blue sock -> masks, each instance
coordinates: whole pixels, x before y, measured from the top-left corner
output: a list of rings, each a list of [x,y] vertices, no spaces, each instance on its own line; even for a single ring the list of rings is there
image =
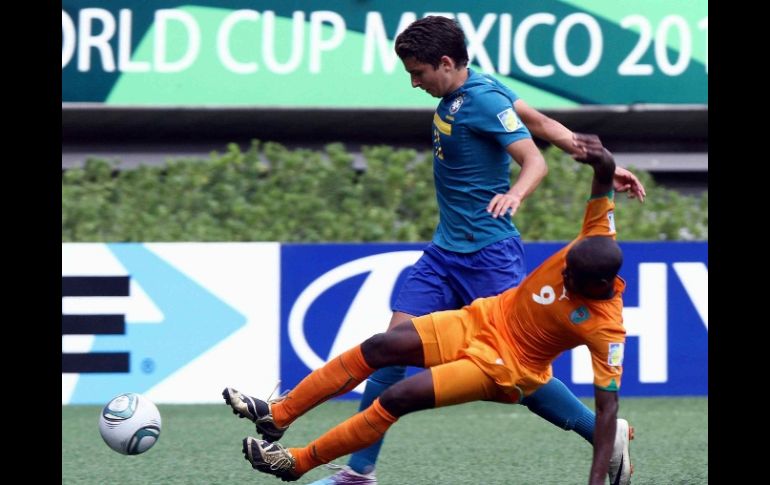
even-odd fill
[[[523,399],[521,404],[527,406],[531,411],[555,425],[566,430],[573,430],[593,445],[593,439],[595,419],[595,413],[588,408],[558,379],[553,377],[550,381],[529,396]]]
[[[406,371],[406,366],[393,366],[380,369],[374,372],[367,380],[364,393],[360,403],[359,412],[369,407],[375,399],[379,396],[389,387],[404,378]],[[363,474],[371,473],[374,469],[383,441],[382,439],[367,448],[358,451],[352,454],[348,464],[355,472]]]

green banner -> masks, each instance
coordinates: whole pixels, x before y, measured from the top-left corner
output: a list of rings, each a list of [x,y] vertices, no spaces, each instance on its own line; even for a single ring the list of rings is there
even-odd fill
[[[86,102],[134,106],[182,105],[213,106],[414,108],[435,106],[435,100],[410,86],[410,79],[393,50],[393,38],[412,21],[433,13],[456,18],[466,34],[472,68],[493,74],[538,108],[562,108],[590,104],[708,104],[708,0],[625,0],[535,1],[491,0],[476,3],[451,0],[427,0],[415,5],[382,0],[274,1],[238,0],[176,2],[163,0],[145,1],[62,1],[62,100],[66,103]]]

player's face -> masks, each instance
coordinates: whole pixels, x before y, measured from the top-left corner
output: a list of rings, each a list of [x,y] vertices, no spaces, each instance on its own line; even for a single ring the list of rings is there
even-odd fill
[[[406,71],[410,74],[411,82],[413,87],[422,89],[432,96],[439,98],[448,93],[448,89],[451,84],[451,78],[446,69],[442,69],[443,65],[439,65],[439,69],[434,69],[431,64],[418,62],[413,58],[408,58],[402,61]]]

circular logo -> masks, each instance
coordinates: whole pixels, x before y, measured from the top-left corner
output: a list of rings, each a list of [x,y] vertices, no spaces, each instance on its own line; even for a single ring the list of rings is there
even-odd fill
[[[390,317],[390,297],[399,275],[405,268],[414,264],[422,255],[422,251],[406,250],[374,254],[344,263],[318,277],[302,291],[293,304],[288,319],[288,337],[297,356],[308,367],[314,370],[323,366],[327,361],[312,348],[306,337],[306,316],[316,300],[329,289],[349,278],[363,274],[369,275],[348,306],[344,319],[339,325],[329,355],[333,357],[374,334],[383,330]]]

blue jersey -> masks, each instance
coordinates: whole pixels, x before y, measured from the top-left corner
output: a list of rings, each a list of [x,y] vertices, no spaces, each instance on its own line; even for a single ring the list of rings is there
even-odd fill
[[[531,138],[529,131],[519,119],[512,106],[517,97],[512,91],[493,78],[468,69],[468,79],[460,88],[443,97],[436,110],[433,120],[434,175],[440,218],[432,241],[438,246],[451,251],[463,253],[474,252],[490,244],[520,234],[508,217],[493,218],[485,209],[495,194],[505,194],[510,188],[510,157],[506,150],[507,145],[523,138]]]

